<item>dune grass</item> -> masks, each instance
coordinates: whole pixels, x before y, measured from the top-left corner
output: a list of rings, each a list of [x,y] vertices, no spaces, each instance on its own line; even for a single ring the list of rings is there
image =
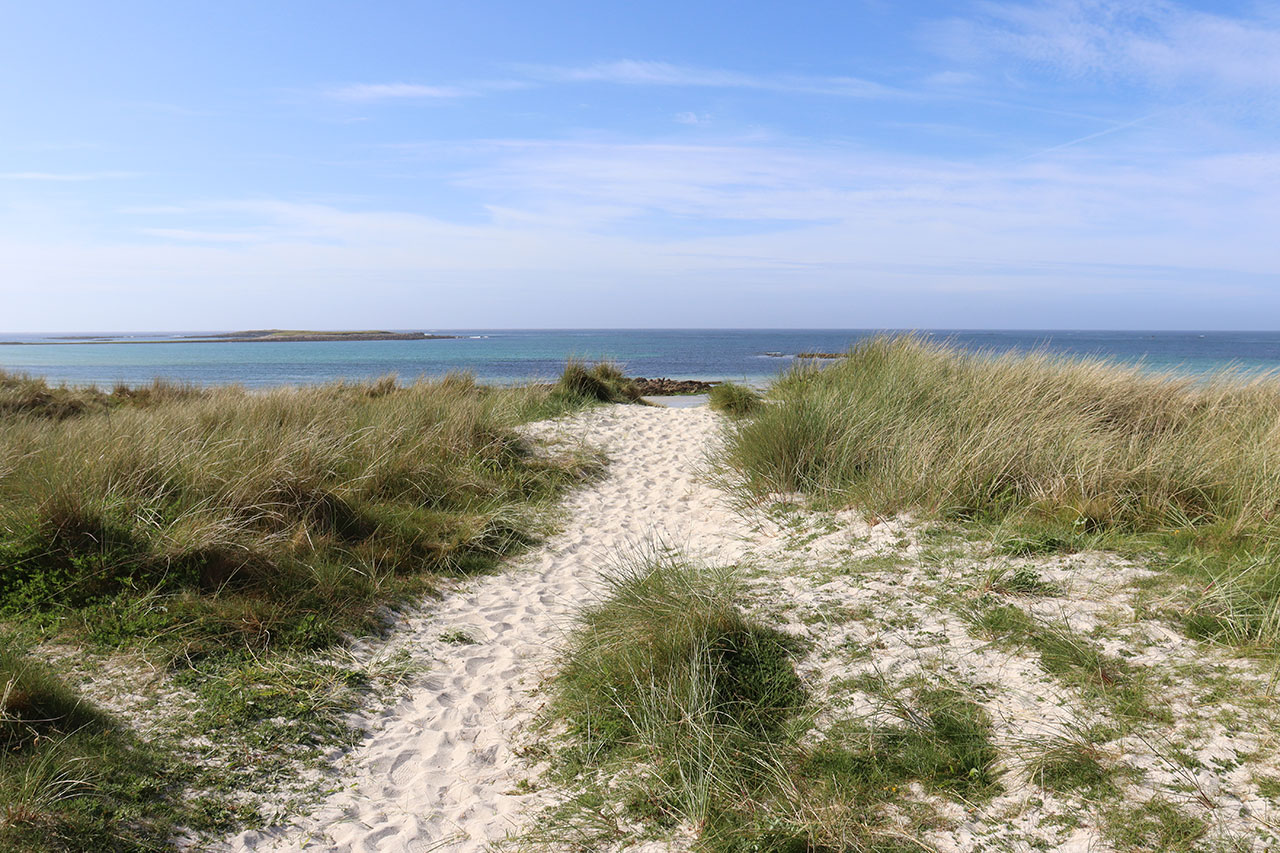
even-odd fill
[[[280,768],[274,757],[339,738],[365,675],[316,657],[351,636],[382,630],[389,607],[429,595],[440,578],[487,570],[501,558],[533,542],[547,527],[555,497],[599,467],[592,457],[542,451],[520,436],[518,424],[575,410],[598,399],[565,381],[558,388],[487,388],[460,374],[402,385],[395,378],[253,392],[235,387],[197,389],[160,382],[140,389],[73,389],[9,375],[0,377],[0,683],[0,734],[8,744],[0,761],[0,849],[145,849],[164,847],[173,824],[211,826],[180,794],[187,781],[172,746],[148,745],[60,684],[59,672],[35,668],[31,655],[49,641],[86,645],[103,653],[129,647],[172,669],[173,682],[198,697],[198,724],[221,741],[244,741],[247,767]],[[130,792],[152,790],[153,820]],[[199,808],[217,810],[215,801],[196,799]],[[74,768],[94,768],[81,782]]]
[[[801,491],[825,505],[854,505],[881,516],[906,511],[938,518],[958,519],[998,528],[1005,551],[1026,554],[1100,546],[1164,549],[1182,572],[1205,581],[1202,599],[1187,603],[1188,618],[1202,634],[1274,652],[1280,639],[1280,424],[1280,384],[1274,376],[1248,377],[1229,371],[1198,379],[1046,354],[971,353],[913,336],[879,337],[858,343],[845,358],[824,367],[799,366],[776,383],[770,395],[778,402],[731,426],[718,462],[730,485],[749,498]]]
[[[143,408],[131,406],[59,420],[19,417],[0,422],[0,558],[7,568],[0,580],[0,615],[57,619],[74,610],[85,613],[95,635],[115,643],[134,633],[181,642],[185,654],[235,647],[324,646],[344,632],[371,629],[377,606],[429,589],[431,575],[476,571],[532,538],[535,509],[583,474],[582,461],[534,454],[512,429],[518,422],[558,412],[572,404],[543,391],[482,388],[463,376],[402,387],[386,380],[251,393],[229,387]]]
[[[761,397],[754,389],[731,382],[724,382],[713,387],[709,393],[709,405],[712,410],[721,412],[733,417],[744,417],[755,413],[762,404]]]
[[[741,591],[731,570],[710,570],[688,562],[678,555],[660,548],[646,558],[625,562],[608,578],[609,598],[584,612],[557,681],[557,709],[582,739],[581,766],[594,767],[620,756],[659,764],[650,781],[650,799],[661,812],[701,825],[716,819],[726,799],[769,768],[769,746],[778,740],[786,723],[805,705],[805,695],[791,662],[794,643],[787,636],[746,619],[736,600]]]
[[[576,359],[570,359],[558,380],[554,390],[556,395],[568,399],[578,399],[609,403],[633,403],[640,400],[641,394],[635,383],[626,377],[618,365],[604,361],[591,365]]]
[[[889,804],[899,804],[912,784],[971,803],[997,791],[990,720],[982,708],[954,686],[923,683],[899,690],[884,684],[887,713],[901,724],[850,718],[827,726],[821,737],[810,736],[819,708],[793,667],[802,643],[746,614],[743,587],[733,569],[699,565],[668,549],[656,548],[622,562],[608,579],[608,597],[583,612],[555,678],[550,717],[568,723],[570,748],[559,757],[563,769],[580,794],[555,811],[532,838],[555,846],[571,839],[584,850],[635,837],[618,823],[639,821],[656,832],[682,824],[698,832],[700,849],[714,851],[917,850],[889,817]]]
[[[147,744],[70,690],[57,674],[0,641],[0,850],[18,853],[45,850],[165,850],[177,815],[183,814],[188,825],[202,824],[199,814],[185,810],[180,796],[187,770]]]

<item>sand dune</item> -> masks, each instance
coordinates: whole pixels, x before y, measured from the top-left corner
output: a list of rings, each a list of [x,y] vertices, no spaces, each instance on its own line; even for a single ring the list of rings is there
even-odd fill
[[[896,680],[918,674],[956,678],[980,691],[1006,755],[1002,769],[1005,792],[983,809],[941,804],[941,821],[921,842],[942,852],[983,849],[1100,851],[1116,849],[1101,826],[1071,799],[1057,797],[1030,782],[1015,756],[1032,739],[1096,720],[1100,711],[1049,678],[1030,650],[999,648],[973,632],[946,599],[982,583],[990,568],[980,556],[943,560],[927,555],[918,531],[907,519],[869,524],[854,513],[738,513],[700,475],[719,417],[708,410],[610,406],[570,419],[533,426],[542,435],[601,447],[611,459],[606,477],[569,497],[560,533],[502,573],[464,582],[403,624],[390,640],[363,649],[369,655],[404,649],[422,668],[401,701],[357,721],[370,732],[360,747],[334,764],[332,792],[312,814],[271,831],[242,833],[224,846],[233,851],[480,851],[526,830],[561,793],[540,783],[530,727],[544,699],[539,692],[577,609],[599,594],[601,574],[618,555],[659,539],[698,559],[745,566],[759,610],[781,627],[812,640],[814,649],[800,665],[801,675],[820,692],[869,668]],[[1037,560],[1035,568],[1061,591],[1018,605],[1085,631],[1106,624],[1114,635],[1106,644],[1157,673],[1231,667],[1241,693],[1230,710],[1250,724],[1223,723],[1228,700],[1205,708],[1193,678],[1167,683],[1160,701],[1174,713],[1175,725],[1155,740],[1126,738],[1107,748],[1139,778],[1126,797],[1183,796],[1187,774],[1170,762],[1162,741],[1174,736],[1201,768],[1195,779],[1203,800],[1193,804],[1221,832],[1271,843],[1272,810],[1242,758],[1263,748],[1261,732],[1275,730],[1273,703],[1244,700],[1244,694],[1266,696],[1266,676],[1212,653],[1157,621],[1140,618],[1128,602],[1128,584],[1145,572],[1112,554],[1081,554]],[[884,714],[873,698],[857,693],[842,696],[842,714]],[[843,648],[875,648],[872,661],[841,658]],[[673,849],[651,842],[635,851]]]

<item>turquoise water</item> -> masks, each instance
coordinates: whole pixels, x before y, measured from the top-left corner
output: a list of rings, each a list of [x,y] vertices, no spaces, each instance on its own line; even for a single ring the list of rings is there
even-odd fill
[[[471,371],[483,382],[504,383],[553,378],[569,357],[614,359],[636,376],[764,382],[793,363],[797,351],[840,351],[875,330],[752,330],[429,330],[436,333],[461,335],[458,340],[274,343],[123,343],[130,337],[151,339],[183,333],[154,333],[111,337],[109,342],[85,344],[0,346],[0,368],[72,383],[142,383],[157,377],[200,383],[241,383],[248,386],[308,383],[342,378],[359,379],[394,373],[405,379],[457,370]],[[1101,356],[1127,362],[1139,361],[1152,368],[1200,373],[1233,364],[1249,370],[1280,369],[1280,332],[1010,331],[934,330],[928,333],[970,348],[1027,350],[1040,349],[1063,354]],[[57,336],[0,335],[0,339],[39,344]]]

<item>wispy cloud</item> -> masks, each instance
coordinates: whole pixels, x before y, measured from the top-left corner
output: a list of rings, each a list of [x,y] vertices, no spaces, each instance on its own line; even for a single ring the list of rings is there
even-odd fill
[[[40,171],[21,171],[17,172],[6,172],[0,173],[0,180],[13,181],[54,182],[84,182],[88,181],[122,179],[137,177],[137,173],[121,171],[112,171],[77,173],[45,172]]]
[[[327,90],[326,95],[335,100],[366,103],[371,102],[448,100],[550,85],[597,83],[625,86],[684,87],[742,89],[791,94],[806,94],[868,99],[906,96],[906,92],[883,84],[855,77],[788,74],[750,74],[729,70],[679,65],[661,62],[626,59],[578,67],[535,65],[518,66],[517,77],[444,84],[429,84],[402,82],[350,84]]]
[[[351,84],[328,90],[328,96],[338,100],[361,102],[429,100],[443,100],[473,97],[496,92],[519,90],[529,88],[534,85],[527,81],[512,79],[492,79],[440,85],[399,82],[393,83],[371,83]]]
[[[340,100],[365,102],[393,100],[416,100],[461,98],[476,94],[476,92],[459,86],[447,85],[429,85],[405,83],[392,83],[388,84],[351,84],[334,89],[329,92],[330,97]]]
[[[527,66],[523,69],[532,77],[551,82],[594,82],[636,86],[658,86],[750,89],[801,94],[813,94],[865,98],[875,98],[903,94],[898,90],[882,84],[854,77],[801,75],[784,73],[766,75],[750,74],[729,70],[680,65],[663,62],[626,59],[578,67]]]
[[[932,38],[948,54],[969,58],[990,53],[1011,55],[1074,78],[1128,79],[1157,86],[1192,85],[1199,87],[1274,91],[1280,76],[1280,28],[1274,18],[1228,17],[1161,0],[1116,3],[1105,0],[1042,0],[1032,3],[987,2],[979,6],[980,14],[976,19],[954,19],[933,29]]]

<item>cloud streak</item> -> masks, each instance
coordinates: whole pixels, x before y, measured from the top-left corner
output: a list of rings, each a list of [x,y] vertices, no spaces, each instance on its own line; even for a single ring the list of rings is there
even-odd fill
[[[105,180],[127,179],[137,177],[137,173],[121,171],[112,171],[77,173],[47,172],[40,171],[0,172],[0,180],[58,183],[72,183]]]
[[[578,67],[530,66],[525,69],[530,76],[550,82],[573,83],[604,83],[617,85],[743,89],[799,94],[809,94],[859,98],[881,98],[905,94],[899,90],[879,83],[858,78],[841,76],[816,76],[789,74],[758,75],[726,70],[642,60],[625,59]]]
[[[627,59],[578,67],[531,65],[519,66],[520,78],[480,81],[455,84],[426,84],[402,82],[349,84],[328,90],[326,96],[335,100],[366,103],[375,102],[449,100],[550,85],[599,84],[634,86],[738,89],[780,93],[868,99],[906,96],[906,92],[876,82],[846,76],[816,76],[789,74],[757,75],[727,70],[678,65],[660,62]]]
[[[448,86],[399,83],[389,84],[352,84],[333,89],[328,93],[331,98],[344,101],[369,102],[396,100],[426,100],[462,98],[478,93],[459,86]]]

